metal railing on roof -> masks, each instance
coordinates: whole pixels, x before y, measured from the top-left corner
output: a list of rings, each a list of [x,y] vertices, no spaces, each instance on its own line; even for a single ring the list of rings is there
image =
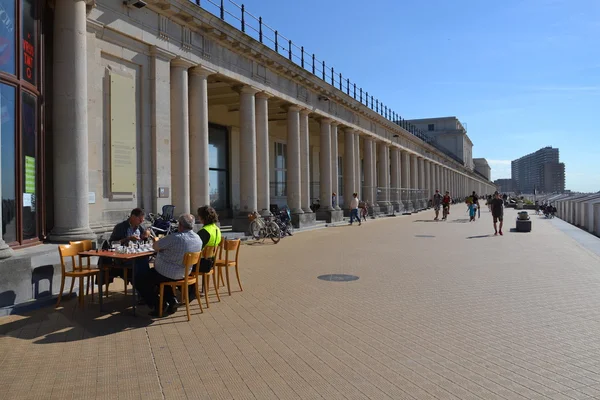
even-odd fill
[[[218,17],[225,22],[280,54],[333,87],[345,93],[352,98],[405,130],[414,136],[431,145],[462,164],[462,160],[442,149],[420,129],[407,121],[398,113],[370,94],[359,85],[343,75],[340,71],[319,58],[313,53],[298,45],[275,29],[264,22],[262,17],[258,17],[248,12],[243,4],[238,4],[231,0],[190,0],[194,3],[210,13]]]

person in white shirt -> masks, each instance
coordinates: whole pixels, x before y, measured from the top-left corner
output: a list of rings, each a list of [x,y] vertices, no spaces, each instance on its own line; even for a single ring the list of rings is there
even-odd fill
[[[355,217],[358,222],[359,226],[361,225],[361,220],[359,216],[358,211],[359,202],[357,193],[353,193],[353,197],[351,201],[350,202],[350,225],[352,225]]]

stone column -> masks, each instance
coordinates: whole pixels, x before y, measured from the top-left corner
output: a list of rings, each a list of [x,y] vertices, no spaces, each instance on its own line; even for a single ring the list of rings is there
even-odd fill
[[[172,197],[176,215],[191,212],[190,197],[190,141],[189,110],[188,87],[188,68],[190,64],[180,59],[176,59],[171,62],[171,88],[170,92],[171,100],[171,165],[172,187]]]
[[[422,209],[428,208],[425,200],[426,178],[425,180],[426,174],[424,163],[424,158],[419,157],[417,158],[418,162],[419,176],[418,182],[420,191],[419,194],[420,204]]]
[[[344,154],[343,158],[344,162],[343,180],[344,186],[344,210],[350,210],[350,204],[354,192],[358,192],[355,188],[355,167],[356,163],[355,160],[354,139],[355,135],[353,129],[346,129],[344,135]]]
[[[378,201],[380,207],[384,207],[384,212],[388,213],[386,208],[391,204],[388,201],[387,197],[388,187],[387,189],[388,181],[388,177],[390,173],[390,168],[387,162],[387,158],[386,154],[388,150],[387,145],[381,142],[376,145],[379,150],[379,167],[378,171],[379,175],[379,184],[377,185],[382,191],[380,197],[381,201]]]
[[[411,188],[411,170],[410,153],[401,150],[401,185],[404,192],[404,197],[403,201],[406,211],[409,213],[414,211],[414,204],[412,201]]]
[[[372,146],[371,146],[373,165],[372,173],[373,175],[372,179],[373,185],[373,196],[372,196],[374,200],[375,206],[379,207],[378,200],[378,195],[377,191],[378,183],[377,185],[378,180],[377,171],[378,160],[377,153],[377,148],[376,141],[373,140]]]
[[[372,146],[373,148],[373,141],[369,138],[364,138],[364,184],[365,186],[363,194],[366,200],[369,204],[372,209],[376,201],[373,197],[374,191],[374,179],[373,181],[374,173],[374,164]]]
[[[301,207],[301,181],[300,150],[300,108],[292,105],[288,107],[287,112],[287,199],[289,207],[295,223],[298,228],[300,219],[296,216],[304,213]]]
[[[257,90],[249,86],[243,86],[239,88],[240,98],[240,183],[240,219],[247,219],[247,214],[257,211],[257,168],[256,145],[256,123],[255,96]]]
[[[86,1],[81,0],[56,0],[54,14],[53,77],[54,86],[53,97],[53,123],[54,147],[53,152],[54,174],[54,227],[50,235],[50,240],[61,242],[83,239],[94,239],[95,235],[89,227],[89,185],[88,144],[87,43],[86,37],[87,29]]]
[[[419,189],[419,174],[418,157],[414,154],[410,154],[411,166],[411,189]],[[413,203],[415,210],[421,210],[421,205],[419,198],[418,191],[413,191]]]
[[[270,171],[269,162],[270,158],[269,151],[269,137],[268,114],[268,101],[270,95],[263,92],[255,94],[256,135],[256,147],[257,151],[256,156],[257,165],[256,169],[257,177],[257,211],[264,216],[270,215]]]
[[[302,209],[306,214],[310,213],[312,214],[310,198],[310,146],[309,123],[309,117],[310,111],[305,109],[300,111],[300,147],[301,169],[301,201]]]
[[[391,203],[395,211],[399,212],[401,209],[400,189],[399,162],[399,152],[397,148],[394,147],[390,149],[391,155],[391,183],[390,185]]]
[[[432,183],[431,176],[431,165],[429,161],[428,160],[424,160],[425,174],[425,188],[426,192],[425,193],[426,207],[430,206],[429,205],[429,199],[432,198],[431,181]]]
[[[332,175],[331,179],[332,183],[332,192],[336,192],[336,203],[334,207],[335,210],[342,210],[339,206],[339,182],[338,178],[339,174],[338,155],[338,125],[335,121],[331,125],[331,171]]]
[[[198,66],[189,70],[189,108],[190,112],[189,117],[189,123],[190,147],[189,152],[190,162],[189,166],[190,172],[191,210],[194,215],[198,207],[210,205],[209,168],[209,133],[207,79],[211,72]]]
[[[358,132],[353,135],[354,137],[355,165],[354,169],[355,173],[355,191],[357,192],[359,199],[362,199],[364,195],[362,185],[362,163],[360,149],[360,135]]]
[[[331,161],[331,120],[325,118],[320,120],[320,163],[320,210],[327,212],[333,211],[332,202]]]

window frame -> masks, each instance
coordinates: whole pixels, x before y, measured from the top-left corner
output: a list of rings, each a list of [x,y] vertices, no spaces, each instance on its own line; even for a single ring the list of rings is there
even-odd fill
[[[42,22],[44,18],[46,4],[42,2],[33,1],[37,7],[35,17],[36,46],[35,51],[35,79],[36,85],[29,83],[23,76],[23,51],[22,28],[23,24],[22,17],[23,0],[13,0],[15,4],[15,26],[14,31],[16,43],[15,50],[16,69],[14,75],[0,71],[0,82],[15,87],[15,163],[14,168],[15,180],[16,222],[16,241],[6,243],[11,247],[17,249],[31,246],[37,244],[46,237],[45,180],[44,171],[45,159],[43,150],[45,146],[44,117],[44,99],[42,94],[44,90],[44,64],[42,60],[44,56],[44,39]],[[36,189],[36,237],[28,239],[23,239],[23,192],[24,182],[22,177],[24,168],[22,146],[22,99],[24,91],[35,97],[36,105],[36,117],[35,128],[37,133],[36,138],[36,175],[35,179]]]

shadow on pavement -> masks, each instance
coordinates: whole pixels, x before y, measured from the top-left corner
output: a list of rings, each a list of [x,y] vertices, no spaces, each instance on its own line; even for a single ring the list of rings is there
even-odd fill
[[[414,220],[413,223],[428,222],[440,222],[440,220],[436,220],[430,219],[428,220]]]
[[[472,239],[483,238],[492,237],[495,235],[487,234],[489,235],[484,235],[470,236],[465,239]]]
[[[437,236],[431,235],[415,235],[415,237],[420,238],[434,238]]]
[[[469,219],[456,219],[454,220],[448,220],[448,222],[453,223],[468,223],[470,222]]]
[[[36,344],[49,344],[63,342],[71,342],[109,335],[128,330],[143,328],[150,326],[154,321],[147,316],[148,308],[142,306],[137,308],[137,317],[133,316],[130,308],[131,296],[121,296],[113,301],[110,297],[104,304],[104,312],[100,313],[98,303],[89,303],[89,297],[87,296],[84,310],[78,307],[78,301],[76,297],[63,299],[64,306],[57,309],[53,307],[48,307],[28,313],[16,320],[0,325],[0,336],[9,336],[20,339],[31,341]]]

